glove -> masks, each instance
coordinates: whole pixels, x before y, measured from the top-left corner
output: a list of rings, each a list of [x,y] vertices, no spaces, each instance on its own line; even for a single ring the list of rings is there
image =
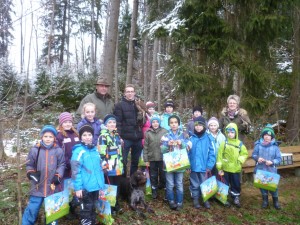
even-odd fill
[[[55,185],[57,185],[61,183],[60,179],[58,174],[54,174],[56,175],[52,178],[51,184],[52,183]]]
[[[33,180],[34,182],[39,183],[40,179],[40,174],[41,176],[40,171],[35,171],[37,172],[29,172],[28,171],[27,176],[29,180]]]

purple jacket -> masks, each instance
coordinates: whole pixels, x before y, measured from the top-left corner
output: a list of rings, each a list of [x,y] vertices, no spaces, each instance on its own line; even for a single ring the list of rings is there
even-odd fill
[[[94,130],[93,141],[92,143],[96,146],[97,146],[98,139],[100,135],[101,129],[101,123],[99,119],[95,118],[94,117],[94,122],[91,122],[89,121],[85,118],[84,118],[78,123],[77,127],[78,133],[79,131],[79,129],[84,125],[88,124],[93,127]]]
[[[60,131],[58,134],[56,138],[57,139],[57,143],[64,151],[65,160],[66,166],[64,174],[64,178],[71,178],[71,166],[70,162],[72,155],[72,150],[73,146],[80,143],[79,137],[77,136],[73,130],[66,130],[67,137],[65,137]]]

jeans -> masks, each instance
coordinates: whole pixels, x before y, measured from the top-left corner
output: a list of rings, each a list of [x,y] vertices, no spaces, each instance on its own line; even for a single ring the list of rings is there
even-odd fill
[[[174,190],[173,192],[174,185],[176,189],[176,191],[177,204],[182,204],[183,202],[183,178],[184,172],[166,172],[166,187],[167,197],[168,201],[175,201]]]
[[[233,198],[237,196],[240,196],[241,189],[240,178],[240,173],[235,173],[225,172],[224,170],[224,178],[227,185],[229,185],[230,189],[230,193]]]
[[[150,161],[150,178],[152,189],[157,189],[158,187],[163,188],[165,188],[166,182],[165,172],[163,169],[163,161]]]
[[[262,195],[268,195],[269,191],[271,195],[273,197],[278,197],[278,187],[275,192],[270,191],[264,189],[260,189]]]
[[[206,173],[204,172],[193,172],[193,170],[190,174],[190,187],[191,195],[193,199],[199,199],[200,195],[200,184],[204,182],[207,178]]]
[[[142,140],[134,140],[136,141],[128,140],[124,139],[124,148],[122,153],[124,169],[124,176],[127,176],[127,160],[130,149],[131,149],[131,160],[130,175],[132,175],[138,169],[138,165],[139,157],[141,156],[142,148]]]

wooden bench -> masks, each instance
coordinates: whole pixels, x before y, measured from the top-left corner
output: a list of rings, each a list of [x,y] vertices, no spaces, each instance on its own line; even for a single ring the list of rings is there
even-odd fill
[[[300,146],[289,146],[285,147],[280,147],[281,153],[292,153],[293,155],[293,164],[291,165],[281,165],[277,168],[280,169],[291,168],[295,168],[300,167]],[[251,158],[253,150],[249,150],[248,153],[248,158],[244,164],[243,165],[243,173],[253,173],[253,172],[256,162]],[[299,176],[300,176],[300,168],[299,168],[295,170],[296,175]]]

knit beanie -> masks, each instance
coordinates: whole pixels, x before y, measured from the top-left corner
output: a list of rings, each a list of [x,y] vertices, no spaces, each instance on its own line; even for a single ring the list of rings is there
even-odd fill
[[[150,101],[149,101],[147,102],[146,103],[146,107],[147,109],[151,108],[155,108],[156,106],[156,104]]]
[[[197,106],[193,107],[193,114],[196,110],[197,111],[201,112],[201,116],[203,114],[203,110],[201,106]]]
[[[275,139],[275,133],[271,125],[272,124],[267,124],[265,128],[263,128],[263,129],[260,136],[261,136],[262,139],[266,133],[267,134],[271,136],[273,140],[274,137]]]
[[[157,116],[156,115],[154,116],[150,119],[150,123],[152,127],[152,123],[154,120],[158,121],[159,125],[161,125],[161,119]]]
[[[94,131],[93,127],[87,124],[83,125],[81,128],[80,126],[79,133],[79,137],[81,140],[82,135],[84,132],[88,132],[92,134],[94,137]]]
[[[208,121],[208,126],[209,128],[210,124],[214,123],[218,126],[216,127],[219,127],[219,122],[217,118],[215,117],[211,117]]]
[[[202,117],[202,116],[198,116],[200,117],[197,117],[193,119],[195,127],[197,125],[203,125],[203,127],[206,127],[206,123],[205,118]]]
[[[64,112],[60,114],[59,117],[59,125],[63,125],[61,124],[67,121],[71,121],[72,122],[73,120],[72,115],[68,112]]]
[[[180,125],[180,118],[176,115],[175,114],[171,115],[168,119],[168,125],[170,125],[170,121],[172,118],[176,118],[178,122],[178,125]]]
[[[230,102],[228,101],[232,99],[235,100],[237,103],[238,106],[240,103],[240,97],[236,95],[230,95],[227,99],[227,104]]]
[[[173,107],[171,108],[176,108],[174,107],[174,103],[172,99],[167,99],[167,100],[164,105],[165,108],[169,106]]]
[[[116,122],[116,116],[112,114],[109,114],[105,116],[103,122],[106,126],[108,122],[110,120],[115,120]]]
[[[45,125],[41,130],[40,134],[41,138],[46,132],[51,132],[56,138],[57,134],[57,131],[54,126],[50,125]]]

